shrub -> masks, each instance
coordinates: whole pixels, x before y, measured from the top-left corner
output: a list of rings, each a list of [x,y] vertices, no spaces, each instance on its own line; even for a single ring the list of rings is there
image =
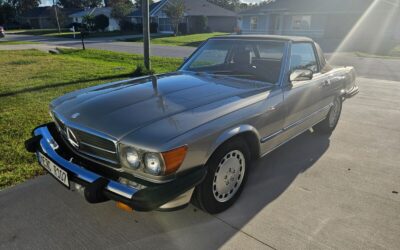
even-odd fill
[[[119,21],[120,30],[123,31],[134,31],[135,29],[135,24],[134,24],[128,20],[123,19]]]
[[[132,74],[133,77],[137,77],[142,76],[151,75],[155,74],[155,71],[151,69],[152,70],[147,70],[145,66],[143,65],[138,65],[135,70]]]
[[[192,23],[190,32],[193,33],[203,33],[207,31],[208,22],[208,18],[205,16],[195,16],[197,17],[192,17]]]
[[[180,23],[178,27],[178,30],[180,34],[187,34],[187,24],[185,23]]]
[[[135,25],[134,23],[134,27],[133,31],[136,33],[140,33],[141,34],[143,30],[143,25],[140,23],[136,23]]]
[[[105,15],[104,14],[100,14],[100,15],[95,16],[94,20],[95,26],[96,29],[99,30],[104,31],[109,25],[109,18]]]
[[[154,22],[153,21],[150,25],[150,33],[157,33],[158,31],[158,23]]]

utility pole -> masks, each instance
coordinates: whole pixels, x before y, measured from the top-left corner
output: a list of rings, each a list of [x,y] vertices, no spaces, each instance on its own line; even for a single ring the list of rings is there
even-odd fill
[[[58,17],[57,8],[56,3],[55,5],[55,0],[53,0],[53,5],[55,13],[56,20],[58,28],[58,32],[61,33],[61,31]]]
[[[151,70],[150,53],[150,29],[149,10],[149,0],[142,0],[142,15],[143,21],[142,19],[143,29],[143,37],[144,57],[144,63],[147,70]]]

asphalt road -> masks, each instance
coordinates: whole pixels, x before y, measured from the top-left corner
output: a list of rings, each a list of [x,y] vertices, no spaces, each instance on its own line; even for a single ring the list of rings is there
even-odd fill
[[[138,54],[143,54],[143,44],[134,42],[125,42],[117,41],[118,39],[130,37],[131,36],[123,36],[119,37],[114,37],[92,38],[85,39],[85,47],[90,48],[114,51],[119,52],[124,52]],[[16,41],[30,41],[39,42],[45,44],[54,48],[59,46],[77,48],[82,48],[81,39],[72,39],[58,38],[42,36],[20,35],[7,35],[5,40]],[[157,56],[170,57],[174,57],[183,58],[188,56],[196,49],[192,47],[174,46],[169,46],[151,45],[151,55]],[[23,47],[28,45],[19,45]]]
[[[229,210],[216,216],[206,214],[192,206],[176,212],[127,212],[117,209],[112,201],[92,206],[77,194],[67,190],[49,176],[40,177],[0,192],[0,249],[18,249],[105,248],[126,249],[214,249],[218,248],[237,249],[332,249],[399,249],[400,245],[400,180],[400,82],[377,80],[359,79],[360,94],[344,103],[343,112],[337,128],[331,137],[317,135],[307,132],[256,162],[252,168],[247,185],[237,203]]]
[[[390,80],[395,81],[400,81],[400,59],[387,59],[359,57],[351,53],[337,53],[335,54],[328,54],[326,57],[332,59],[331,64],[342,66],[354,66],[359,76],[374,79]],[[115,41],[121,38],[126,38],[127,36],[123,37],[93,38],[87,39],[86,44],[86,48],[91,48],[107,50],[119,52],[123,52],[139,54],[143,54],[143,47],[142,43],[126,42]],[[6,40],[33,41],[40,42],[46,44],[48,49],[53,49],[60,46],[65,47],[81,48],[82,46],[80,40],[55,38],[40,36],[16,35],[7,35]],[[151,55],[167,57],[176,57],[181,58],[188,57],[196,49],[192,47],[151,45]],[[21,48],[31,48],[37,46],[38,48],[43,50],[43,45],[17,45]],[[7,48],[3,44],[0,48],[5,48]],[[15,49],[15,46],[10,47],[11,49]]]

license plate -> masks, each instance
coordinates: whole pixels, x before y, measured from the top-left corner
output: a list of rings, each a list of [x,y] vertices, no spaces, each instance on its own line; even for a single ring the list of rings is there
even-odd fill
[[[49,159],[41,153],[39,151],[38,155],[39,161],[42,166],[51,174],[63,184],[68,187],[70,186],[67,172],[59,167],[55,164]]]

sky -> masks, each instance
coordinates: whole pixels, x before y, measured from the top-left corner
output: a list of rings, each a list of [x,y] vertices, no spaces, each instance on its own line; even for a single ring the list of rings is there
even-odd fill
[[[45,6],[52,5],[53,1],[54,0],[41,0],[41,6]],[[243,2],[250,3],[254,3],[262,1],[263,0],[240,0]]]

